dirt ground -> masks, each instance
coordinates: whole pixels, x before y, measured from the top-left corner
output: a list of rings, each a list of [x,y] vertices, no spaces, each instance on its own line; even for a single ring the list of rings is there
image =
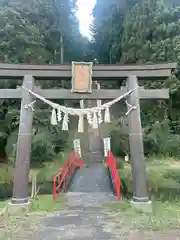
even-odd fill
[[[67,198],[68,205],[66,209],[52,213],[31,214],[23,219],[21,218],[9,217],[8,221],[1,221],[0,226],[0,240],[47,240],[51,239],[54,240],[58,239],[65,240],[138,240],[176,240],[180,239],[180,235],[179,226],[180,222],[178,216],[170,217],[169,220],[166,213],[165,217],[162,216],[154,216],[147,214],[135,212],[125,207],[123,207],[121,211],[114,208],[105,206],[104,202],[112,197],[105,194],[103,199],[103,194],[102,192],[99,198],[98,193],[93,195],[91,194],[86,194],[86,198],[77,194],[72,193]],[[76,202],[71,200],[76,199]]]

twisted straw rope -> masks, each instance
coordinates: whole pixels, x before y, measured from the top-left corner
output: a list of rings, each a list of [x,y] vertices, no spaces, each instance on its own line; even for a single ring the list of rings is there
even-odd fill
[[[78,109],[63,106],[52,102],[53,101],[48,100],[36,93],[23,86],[21,87],[26,90],[30,93],[37,98],[41,100],[45,103],[49,105],[53,108],[56,109],[60,109],[62,112],[67,113],[70,115],[76,115],[78,116],[83,115],[87,115],[89,113],[98,113],[98,111],[103,110],[110,107],[112,105],[116,103],[126,97],[133,92],[138,89],[138,87],[133,89],[134,90],[130,90],[124,94],[117,98],[109,102],[99,106],[91,108],[86,108],[82,109],[76,108]]]

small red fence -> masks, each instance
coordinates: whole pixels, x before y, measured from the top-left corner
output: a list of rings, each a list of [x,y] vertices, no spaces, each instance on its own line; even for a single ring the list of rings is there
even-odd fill
[[[75,169],[78,168],[82,168],[83,166],[83,162],[78,153],[72,152],[71,152],[67,158],[62,168],[60,168],[59,172],[54,176],[53,189],[53,199],[56,200],[57,198],[57,193],[59,198],[60,194],[60,190],[61,191],[65,192],[67,190],[67,186],[70,178],[74,172]]]
[[[117,196],[117,199],[120,200],[120,180],[117,169],[116,162],[115,158],[114,157],[112,152],[109,152],[108,155],[108,157],[106,161],[106,165],[107,165],[110,171],[112,180],[114,184],[115,191]]]

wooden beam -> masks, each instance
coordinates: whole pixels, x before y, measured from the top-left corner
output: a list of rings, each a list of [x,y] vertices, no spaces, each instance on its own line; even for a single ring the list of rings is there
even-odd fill
[[[101,70],[105,71],[114,70],[149,70],[168,69],[175,69],[177,65],[177,63],[173,62],[174,63],[157,64],[153,64],[135,65],[130,65],[110,64],[102,64],[94,65],[93,68],[96,71]],[[63,64],[59,65],[51,64],[46,65],[40,64],[36,65],[24,64],[12,64],[0,63],[0,69],[9,70],[53,70],[60,70],[71,71],[71,64]]]
[[[119,89],[121,90],[115,89],[109,89],[95,90],[90,94],[81,94],[73,93],[69,90],[63,89],[43,89],[35,88],[35,92],[40,95],[48,99],[68,99],[66,100],[85,99],[89,100],[96,99],[100,99],[104,100],[113,99],[118,97],[123,94],[128,90],[124,89]],[[169,89],[143,89],[139,88],[140,99],[168,99],[169,97]],[[19,89],[0,89],[0,99],[18,99],[22,97],[22,88],[17,88]]]
[[[176,63],[168,63],[170,64],[147,65],[108,65],[97,65],[93,66],[93,76],[94,80],[101,79],[112,79],[110,78],[119,79],[123,79],[131,75],[135,75],[141,79],[147,78],[162,79],[167,78],[171,73],[172,69],[176,69]],[[25,74],[26,75],[31,75],[38,79],[71,79],[72,73],[71,69],[71,65],[34,65],[4,64],[0,64],[0,78],[13,79],[23,78]]]

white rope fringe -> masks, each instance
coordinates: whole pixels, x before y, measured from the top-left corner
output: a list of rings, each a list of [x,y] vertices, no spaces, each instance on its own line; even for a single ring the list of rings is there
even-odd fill
[[[79,115],[78,128],[78,132],[82,133],[83,131],[84,133],[84,115]],[[84,100],[81,100],[80,103],[81,110],[82,109],[84,108]]]
[[[57,121],[56,110],[53,108],[51,116],[51,124],[53,125],[57,125]]]
[[[88,112],[87,115],[87,120],[89,125],[91,126],[93,122],[92,115],[92,113]]]
[[[108,106],[105,110],[104,122],[106,123],[110,123],[111,122],[110,119],[110,112]]]
[[[62,113],[60,108],[58,108],[57,113],[57,118],[58,122],[61,122],[62,118]]]
[[[62,126],[62,130],[64,131],[68,131],[68,124],[69,120],[68,113],[65,113],[64,116]]]
[[[80,133],[84,132],[84,116],[82,115],[79,116],[78,127],[78,132]]]
[[[93,119],[92,128],[94,129],[98,129],[98,121],[96,112],[94,112]]]
[[[98,113],[98,124],[102,124],[103,123],[102,114],[101,110],[99,110]]]

